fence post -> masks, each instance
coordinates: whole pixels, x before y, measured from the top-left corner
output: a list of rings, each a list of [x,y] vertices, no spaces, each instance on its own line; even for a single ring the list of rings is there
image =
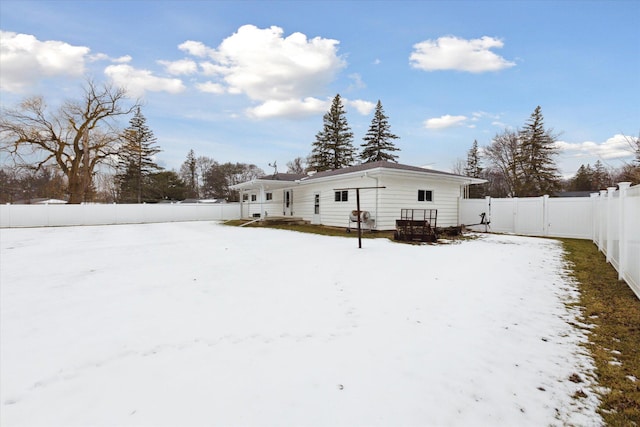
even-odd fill
[[[599,220],[600,224],[599,231],[600,229],[599,238],[599,242],[598,246],[600,251],[606,254],[606,234],[605,236],[607,217],[606,204],[607,200],[606,198],[607,190],[600,190],[599,203]]]
[[[518,212],[518,197],[514,197],[512,200],[512,227],[514,234],[518,234],[518,229],[517,224],[518,224],[517,220]]]
[[[597,201],[598,193],[591,193],[590,196],[591,200],[592,220],[592,242],[597,245],[597,241],[596,237],[598,233],[596,233],[596,228],[598,224],[598,209]]]
[[[612,225],[613,221],[617,220],[617,218],[613,218],[613,213],[612,215],[614,198],[613,196],[616,190],[616,187],[607,187],[607,225],[607,248],[606,261],[610,263],[612,259],[613,253],[613,246]]]
[[[627,251],[626,232],[626,228],[625,201],[626,193],[631,184],[630,182],[621,182],[618,184],[619,190],[619,258],[618,280],[624,280],[624,274],[627,268]]]
[[[548,236],[549,234],[549,214],[548,210],[549,195],[545,195],[542,197],[543,205],[543,236]]]

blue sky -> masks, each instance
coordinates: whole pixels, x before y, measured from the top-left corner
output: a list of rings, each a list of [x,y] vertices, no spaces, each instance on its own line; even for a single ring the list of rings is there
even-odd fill
[[[371,121],[376,101],[380,99],[397,139],[399,162],[449,171],[466,153],[476,139],[481,147],[506,128],[519,128],[540,104],[547,126],[559,134],[557,163],[565,175],[574,173],[581,163],[594,163],[597,159],[614,168],[633,158],[624,136],[632,138],[640,134],[640,36],[637,30],[640,1],[257,1],[3,1],[0,5],[0,103],[10,108],[29,95],[43,95],[51,106],[77,96],[86,77],[126,86],[130,94],[143,100],[143,112],[162,149],[157,160],[164,167],[178,169],[190,149],[214,160],[253,163],[269,173],[275,160],[282,172],[290,159],[307,156],[331,99],[338,93],[345,99],[348,120],[354,133],[354,144],[358,149]]]

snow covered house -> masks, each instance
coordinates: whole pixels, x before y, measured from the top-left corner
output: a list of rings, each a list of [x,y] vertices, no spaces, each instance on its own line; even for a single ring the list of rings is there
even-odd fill
[[[370,225],[373,230],[395,230],[395,220],[400,218],[401,209],[437,209],[437,227],[458,226],[458,202],[468,185],[483,183],[484,180],[418,167],[384,161],[379,161],[340,169],[303,175],[280,173],[251,180],[230,187],[240,192],[242,218],[298,217],[315,224],[341,227],[350,225],[349,215],[356,209],[356,188],[360,188],[360,210],[369,212],[371,218]]]

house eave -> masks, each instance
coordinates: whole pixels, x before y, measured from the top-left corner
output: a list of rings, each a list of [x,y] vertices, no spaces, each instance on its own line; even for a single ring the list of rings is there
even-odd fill
[[[267,180],[263,179],[253,179],[253,180],[233,185],[228,188],[241,191],[261,189],[268,190],[274,190],[295,187],[299,182],[295,181]]]

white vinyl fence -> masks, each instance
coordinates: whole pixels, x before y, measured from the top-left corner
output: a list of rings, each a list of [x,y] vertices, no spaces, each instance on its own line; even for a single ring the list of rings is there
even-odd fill
[[[620,280],[625,280],[640,299],[640,184],[630,188],[628,183],[619,183],[619,191],[612,187],[607,190],[602,190],[599,195],[594,195],[594,230],[593,241],[606,256],[607,261],[611,263],[618,271]]]
[[[476,230],[489,231],[500,233],[511,233],[523,235],[592,239],[593,217],[593,202],[591,198],[551,198],[547,196],[531,198],[514,198],[498,199],[494,198],[478,199],[460,199],[459,223],[467,225],[480,223],[481,216],[483,212],[490,223],[486,228],[484,225],[469,227]]]
[[[620,191],[613,187],[583,198],[551,198],[547,196],[533,198],[483,199],[460,199],[459,222],[474,230],[535,236],[560,237],[592,240],[605,255],[607,259],[618,271],[620,280],[626,281],[640,299],[640,184],[631,188],[629,183],[619,183]],[[480,224],[483,212],[489,224]]]
[[[240,203],[213,204],[199,203],[188,204],[184,203],[163,204],[90,204],[68,205],[64,204],[24,205],[0,205],[0,228],[19,227],[99,225],[167,222],[240,219]]]

